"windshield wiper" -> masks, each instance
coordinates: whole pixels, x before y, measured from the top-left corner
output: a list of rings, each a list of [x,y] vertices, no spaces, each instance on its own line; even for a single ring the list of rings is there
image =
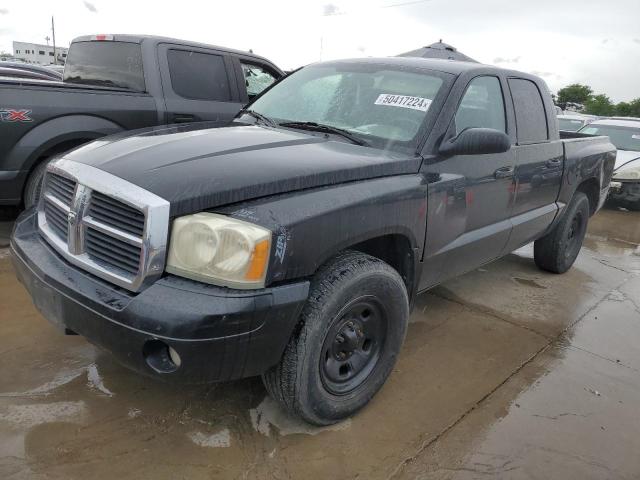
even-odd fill
[[[336,134],[348,139],[353,143],[362,146],[368,146],[368,142],[354,135],[347,130],[341,128],[319,123],[306,121],[308,122],[285,122],[279,123],[280,126],[289,127],[298,129],[314,131],[326,133]]]
[[[247,114],[253,117],[260,122],[269,126],[273,127],[277,127],[279,125],[275,121],[264,115],[260,113],[250,109],[242,109],[238,114]]]

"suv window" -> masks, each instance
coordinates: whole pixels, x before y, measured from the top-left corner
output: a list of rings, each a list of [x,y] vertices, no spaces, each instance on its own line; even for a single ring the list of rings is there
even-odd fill
[[[246,87],[249,98],[253,98],[269,86],[276,80],[276,76],[261,66],[248,63],[241,62]]]
[[[124,88],[140,92],[145,90],[141,51],[140,45],[135,43],[112,41],[84,41],[82,42],[75,42],[71,45],[65,65],[64,74],[64,82],[69,83],[75,83]]]
[[[455,120],[456,134],[467,128],[489,128],[498,130],[506,133],[506,127],[504,101],[501,86],[498,78],[491,76],[481,76],[472,80],[468,86],[456,113]]]
[[[219,55],[183,50],[171,49],[167,52],[170,77],[173,91],[180,96],[187,99],[225,101],[231,100],[230,86],[223,57]]]
[[[529,80],[514,78],[508,79],[514,105],[518,143],[534,143],[548,141],[548,132],[547,119],[542,97],[538,88],[535,83]]]

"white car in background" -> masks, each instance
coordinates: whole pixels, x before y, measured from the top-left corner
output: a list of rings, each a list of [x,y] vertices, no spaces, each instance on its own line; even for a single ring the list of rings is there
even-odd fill
[[[593,135],[604,135],[609,136],[610,140],[618,149],[609,197],[617,203],[632,210],[640,211],[640,118],[622,117],[612,117],[614,118],[600,119],[584,127],[578,132]]]
[[[564,114],[560,115],[557,115],[558,122],[558,126],[559,130],[566,131],[575,132],[579,130],[587,124],[591,119],[585,116],[577,114]]]

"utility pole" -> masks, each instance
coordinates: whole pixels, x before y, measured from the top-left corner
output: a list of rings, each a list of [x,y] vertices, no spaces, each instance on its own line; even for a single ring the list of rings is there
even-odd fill
[[[53,47],[54,65],[57,65],[56,47],[55,32],[54,17],[52,15],[51,21],[52,35]]]

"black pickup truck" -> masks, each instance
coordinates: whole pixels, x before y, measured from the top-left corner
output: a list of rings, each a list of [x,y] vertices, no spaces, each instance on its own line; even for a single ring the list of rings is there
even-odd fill
[[[44,316],[65,331],[83,335],[135,370],[167,380],[206,382],[261,375],[268,391],[287,409],[314,424],[331,424],[357,411],[371,399],[389,376],[404,340],[410,308],[416,295],[451,277],[474,269],[533,241],[536,265],[557,274],[569,269],[579,253],[588,221],[606,199],[617,150],[606,137],[559,138],[552,100],[543,81],[531,75],[472,63],[418,58],[371,58],[320,63],[303,68],[266,90],[227,127],[211,129],[175,126],[105,139],[83,146],[48,165],[40,207],[22,213],[10,241],[16,272]]]
[[[246,103],[270,84],[283,76],[283,72],[267,60],[251,53],[169,38],[135,35],[94,35],[75,38],[71,45],[65,67],[63,82],[0,77],[0,205],[33,205],[37,200],[46,161],[65,151],[92,140],[118,132],[165,124],[206,121],[228,123]]]

